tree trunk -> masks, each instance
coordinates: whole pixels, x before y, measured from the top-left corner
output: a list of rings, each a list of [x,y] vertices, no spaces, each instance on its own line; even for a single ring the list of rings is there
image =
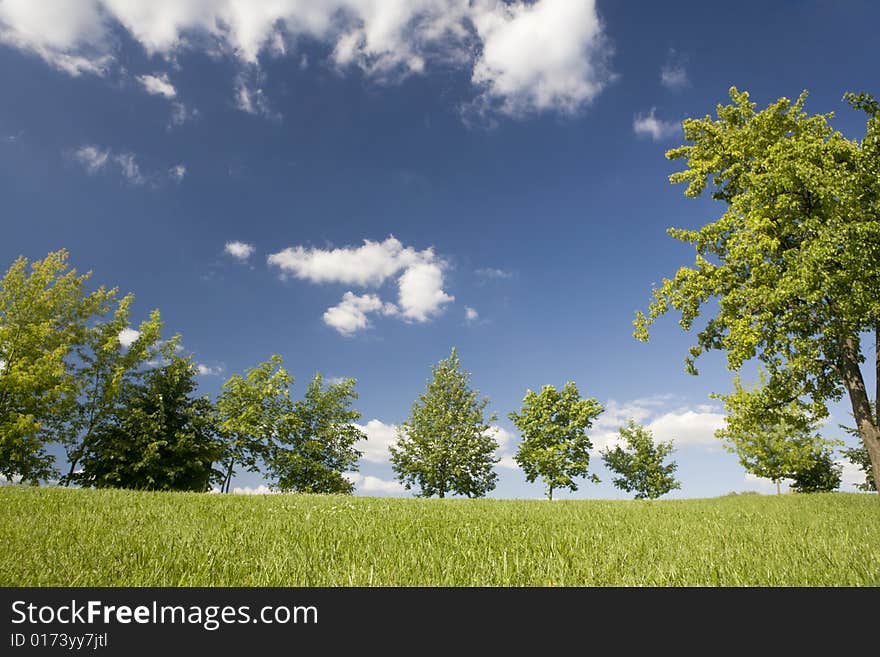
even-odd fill
[[[63,478],[65,487],[69,487],[71,483],[71,479],[74,473],[77,464],[79,459],[72,460],[70,466],[69,471],[67,476]]]
[[[548,492],[548,500],[551,501],[552,501],[553,497],[553,488],[554,487],[550,486]]]
[[[221,493],[229,493],[229,491],[234,465],[234,459],[231,459],[227,468],[227,469],[223,484],[221,487]]]
[[[858,360],[858,348],[854,338],[848,338],[841,343],[841,355],[839,369],[850,399],[857,427],[870,457],[875,488],[880,494],[880,429],[873,413]],[[880,359],[876,362],[880,367]]]
[[[780,480],[778,479],[775,480],[776,488],[776,493],[777,495],[781,495],[781,493]]]

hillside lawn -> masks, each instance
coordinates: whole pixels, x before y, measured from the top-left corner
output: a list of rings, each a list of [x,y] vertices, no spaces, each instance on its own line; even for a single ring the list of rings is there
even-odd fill
[[[643,501],[443,500],[297,495],[256,496],[0,486],[0,586],[876,586],[880,585],[880,504],[879,495],[842,493],[778,496],[734,495],[710,499]]]

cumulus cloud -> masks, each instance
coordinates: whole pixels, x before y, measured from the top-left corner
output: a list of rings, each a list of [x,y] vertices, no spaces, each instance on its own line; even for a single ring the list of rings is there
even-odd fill
[[[245,262],[255,252],[255,247],[251,244],[239,241],[228,241],[224,247],[224,252],[241,262]]]
[[[668,410],[674,400],[670,396],[660,395],[621,403],[611,399],[604,405],[606,410],[594,423],[593,430],[588,432],[596,450],[615,447],[622,444],[618,431],[630,419],[645,425],[653,434],[654,439],[658,441],[672,441],[675,447],[693,447],[716,448],[720,446],[720,442],[715,436],[715,431],[724,426],[724,415],[716,407],[709,405],[699,405],[695,407],[680,407]]]
[[[140,334],[137,330],[129,328],[124,328],[119,333],[118,337],[120,344],[124,347],[129,347],[139,338]]]
[[[850,490],[856,490],[857,486],[865,483],[865,473],[861,468],[847,459],[841,459],[834,462],[841,467],[842,487],[846,487]]]
[[[439,263],[420,263],[407,268],[399,279],[399,301],[403,317],[414,321],[425,322],[431,317],[440,313],[444,305],[454,300],[453,296],[446,294],[443,290],[443,272]]]
[[[510,3],[500,0],[327,0],[319,3],[300,0],[274,0],[265,3],[248,0],[57,0],[50,5],[30,0],[4,0],[0,5],[0,41],[43,58],[49,64],[72,75],[105,73],[118,56],[118,32],[123,30],[149,55],[172,60],[183,51],[200,51],[237,60],[242,70],[259,68],[261,57],[292,57],[302,62],[303,53],[296,51],[297,42],[316,41],[325,46],[333,65],[342,71],[353,66],[380,83],[392,82],[425,72],[429,67],[451,67],[469,72],[480,105],[515,117],[542,110],[572,113],[587,104],[600,93],[610,79],[607,63],[611,51],[593,0],[542,0]],[[266,99],[260,86],[236,84],[235,101],[244,111],[261,112]],[[141,83],[157,90],[171,91],[155,81]]]
[[[471,17],[483,44],[482,52],[473,67],[472,82],[483,90],[480,100],[497,107],[505,114],[516,116],[552,109],[565,113],[574,113],[590,102],[603,90],[610,78],[606,61],[611,52],[593,1],[573,2],[569,0],[539,0],[534,3],[476,2]]]
[[[477,310],[471,307],[465,306],[465,317],[466,321],[471,322],[475,321],[479,318],[479,314]]]
[[[377,294],[356,295],[353,291],[347,291],[339,304],[328,309],[323,316],[324,322],[344,335],[351,335],[370,326],[368,315],[372,313],[399,317],[405,321],[425,322],[442,312],[444,306],[455,299],[443,290],[446,263],[430,248],[419,251],[411,247],[406,247],[392,235],[382,242],[367,240],[360,246],[328,249],[307,248],[300,246],[290,247],[268,256],[267,263],[280,269],[283,275],[321,284],[337,283],[378,288],[395,276],[398,289],[398,304],[382,301]]]
[[[342,475],[353,483],[359,492],[374,493],[392,494],[405,492],[405,488],[400,482],[386,480],[370,475],[365,476],[355,472],[347,472]]]
[[[389,447],[397,442],[397,427],[393,424],[387,424],[377,419],[372,419],[364,425],[357,424],[353,425],[366,435],[368,439],[359,441],[354,447],[362,452],[362,458],[367,461],[375,463],[388,463],[390,459]]]
[[[287,248],[268,257],[269,264],[279,267],[284,273],[315,283],[342,283],[376,287],[401,270],[417,263],[434,261],[433,250],[417,251],[411,247],[404,247],[400,241],[391,236],[382,242],[364,240],[363,246],[337,248],[326,250],[299,246]]]
[[[366,314],[379,311],[385,314],[396,314],[396,308],[389,304],[384,304],[377,295],[366,294],[358,296],[349,291],[344,294],[341,302],[325,311],[323,315],[323,322],[345,336],[349,336],[360,330],[367,328],[370,324]]]
[[[653,141],[659,141],[672,136],[679,132],[680,128],[679,122],[671,121],[665,121],[656,117],[656,108],[652,108],[647,115],[638,114],[634,117],[633,126],[634,132],[638,135],[650,136]]]
[[[218,376],[222,373],[224,368],[220,365],[214,366],[210,366],[200,363],[196,364],[197,371],[199,376]]]
[[[137,79],[148,93],[152,95],[159,95],[171,100],[176,97],[177,93],[175,88],[168,78],[167,74],[162,73],[158,75],[152,75],[146,74],[137,76]]]

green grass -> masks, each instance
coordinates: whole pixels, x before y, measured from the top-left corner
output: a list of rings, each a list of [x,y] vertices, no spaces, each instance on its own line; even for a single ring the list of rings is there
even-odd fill
[[[656,501],[433,500],[291,495],[251,496],[80,490],[0,486],[0,585],[13,586],[547,586],[801,586],[880,586],[880,499],[875,495],[843,494],[721,497],[712,499]]]

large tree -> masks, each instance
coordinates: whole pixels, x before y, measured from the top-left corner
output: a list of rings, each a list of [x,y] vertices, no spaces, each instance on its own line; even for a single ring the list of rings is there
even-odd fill
[[[398,478],[408,490],[417,485],[419,496],[429,497],[435,495],[442,498],[451,493],[472,497],[482,497],[494,488],[497,480],[493,467],[498,460],[495,456],[498,445],[489,426],[495,419],[495,414],[485,418],[485,409],[489,402],[488,398],[478,399],[478,392],[470,389],[470,374],[462,369],[457,352],[454,347],[449,358],[442,360],[432,367],[432,378],[427,382],[426,389],[413,404],[409,418],[398,426],[397,444],[390,446],[392,467]]]
[[[274,487],[282,491],[351,494],[355,486],[342,474],[357,471],[357,462],[362,453],[355,448],[356,443],[367,438],[354,424],[362,415],[350,406],[357,397],[354,378],[348,378],[325,386],[322,375],[318,372],[309,385],[303,399],[296,402],[292,414],[282,423],[269,460],[269,476],[274,479]]]
[[[77,346],[83,344],[89,321],[108,312],[114,292],[102,288],[88,294],[84,289],[91,273],[79,275],[75,269],[69,269],[67,251],[62,250],[48,254],[45,259],[29,263],[25,257],[17,258],[0,282],[0,475],[33,483],[57,475],[53,458],[46,450],[45,443],[53,439],[51,430],[70,408],[66,402],[75,393],[76,381],[65,360]]]
[[[524,398],[520,413],[511,412],[508,416],[523,436],[514,459],[523,470],[529,483],[540,477],[546,485],[548,499],[552,500],[554,490],[564,488],[575,492],[578,488],[575,478],[587,477],[592,443],[586,432],[592,426],[592,422],[605,410],[594,398],[582,399],[575,383],[569,380],[560,391],[551,385],[544,385],[539,394],[529,389]],[[599,482],[595,474],[590,478],[595,482]]]
[[[191,358],[172,357],[169,363],[146,372],[143,382],[129,383],[125,386],[120,402],[109,416],[95,429],[80,458],[80,469],[72,475],[73,481],[83,486],[128,488],[146,490],[181,490],[206,491],[212,482],[218,482],[223,474],[212,466],[221,457],[223,446],[217,434],[213,406],[207,398],[195,396],[197,370]]]
[[[224,475],[221,484],[221,492],[229,492],[236,466],[251,472],[258,472],[261,466],[270,456],[276,439],[282,431],[286,430],[292,420],[293,410],[289,389],[294,379],[285,368],[280,355],[272,355],[270,359],[246,371],[244,375],[233,375],[223,385],[217,403],[217,409],[220,433],[226,443],[222,460]]]
[[[880,417],[872,413],[862,369],[866,339],[873,342],[875,376],[880,381],[880,110],[871,96],[846,94],[851,105],[868,113],[866,135],[860,140],[849,140],[828,125],[832,115],[805,114],[806,91],[793,103],[784,97],[758,112],[746,92],[730,89],[731,105],[717,107],[717,117],[686,119],[683,123],[686,145],[667,151],[667,159],[687,161],[687,169],[669,176],[672,183],[687,182],[686,197],[698,197],[710,183],[713,198],[725,204],[723,216],[695,230],[669,229],[670,235],[695,247],[695,265],[683,268],[656,288],[647,315],[637,313],[634,336],[647,341],[649,325],[672,308],[680,312],[680,327],[690,331],[707,305],[713,314],[702,324],[686,362],[688,371],[696,374],[695,359],[709,349],[726,351],[728,368],[737,371],[754,357],[761,361],[769,373],[765,398],[770,410],[796,402],[814,422],[827,417],[829,404],[848,394],[860,436],[870,456],[876,490],[880,491]]]
[[[678,466],[674,461],[667,463],[663,461],[675,450],[671,441],[655,443],[651,430],[631,420],[618,430],[626,448],[619,446],[602,450],[601,454],[606,467],[617,475],[612,480],[615,486],[627,492],[635,492],[635,499],[655,499],[673,490],[680,488],[680,484],[673,475]]]

